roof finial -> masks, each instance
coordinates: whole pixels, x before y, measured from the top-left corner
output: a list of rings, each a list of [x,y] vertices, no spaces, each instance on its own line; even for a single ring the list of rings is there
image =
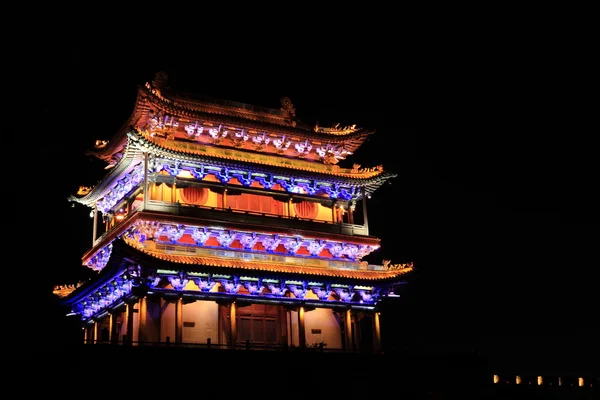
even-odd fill
[[[295,117],[295,113],[296,111],[289,97],[282,97],[281,100],[282,107],[281,108],[282,111],[287,114],[291,117]]]
[[[160,91],[167,90],[169,89],[168,78],[168,74],[163,71],[159,71],[161,72],[157,72],[155,77],[153,81],[152,82],[152,86]]]

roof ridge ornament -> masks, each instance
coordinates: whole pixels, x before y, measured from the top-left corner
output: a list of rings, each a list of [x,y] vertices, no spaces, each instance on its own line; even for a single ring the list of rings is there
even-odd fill
[[[52,293],[57,296],[61,298],[63,298],[67,296],[85,283],[85,282],[80,280],[76,283],[67,284],[55,285]]]
[[[290,121],[289,124],[293,127],[295,127],[297,123],[296,114],[296,110],[292,103],[290,98],[288,97],[282,97],[281,100],[280,98],[282,107],[280,109],[283,113],[284,117],[288,119]]]
[[[157,72],[153,81],[152,82],[152,87],[160,91],[169,89],[168,76],[167,72],[162,71],[158,71],[160,72]]]
[[[288,97],[282,97],[281,100],[281,105],[282,105],[281,109],[286,115],[287,116],[291,118],[296,116],[296,110],[292,103],[290,98]]]
[[[391,265],[391,260],[383,260],[382,265],[383,267],[389,271],[407,269],[412,269],[415,267],[414,266],[413,262],[404,263],[392,264]]]
[[[84,196],[88,194],[93,188],[90,186],[79,186],[77,193],[78,196]]]
[[[154,80],[150,83],[146,82],[145,86],[149,90],[156,96],[160,99],[166,101],[170,101],[165,98],[163,92],[167,92],[171,89],[168,80],[168,75],[165,71],[160,71],[156,73]]]
[[[313,130],[318,133],[323,133],[333,135],[347,135],[355,132],[361,129],[355,124],[346,126],[342,126],[340,123],[336,123],[334,126],[328,127],[323,127],[319,126],[318,121],[314,126]]]

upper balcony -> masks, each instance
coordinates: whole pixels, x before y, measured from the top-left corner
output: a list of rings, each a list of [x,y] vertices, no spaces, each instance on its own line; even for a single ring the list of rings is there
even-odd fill
[[[102,242],[106,236],[127,226],[127,222],[138,213],[143,212],[166,216],[176,216],[172,220],[197,220],[199,224],[220,224],[234,226],[247,226],[256,229],[264,228],[283,229],[290,231],[302,231],[312,236],[324,235],[369,236],[368,226],[354,223],[354,210],[345,205],[322,199],[309,198],[308,196],[292,195],[284,193],[264,193],[206,186],[180,186],[161,183],[149,185],[149,197],[145,202],[141,188],[128,197],[111,213],[105,215],[105,223],[102,230],[104,234],[94,239],[94,247]]]
[[[355,235],[368,236],[368,229],[363,225],[351,224],[343,222],[333,222],[330,220],[303,218],[304,217],[268,213],[242,209],[210,207],[160,201],[149,201],[143,211],[149,211],[195,218],[207,221],[230,223],[239,223],[253,225],[259,225],[267,227],[284,227],[291,230],[313,231],[317,232],[347,235]]]

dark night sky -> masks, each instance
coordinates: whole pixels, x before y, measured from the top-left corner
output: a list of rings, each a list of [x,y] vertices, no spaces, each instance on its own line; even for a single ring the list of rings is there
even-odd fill
[[[91,242],[91,221],[82,207],[72,208],[66,199],[81,185],[93,185],[102,175],[102,165],[84,155],[95,139],[111,137],[133,110],[136,86],[152,79],[157,71],[166,71],[174,89],[277,108],[281,96],[290,97],[302,122],[355,124],[377,129],[377,133],[347,162],[370,166],[383,165],[385,169],[399,173],[390,185],[384,185],[368,203],[371,234],[382,238],[382,249],[368,258],[373,264],[389,258],[394,262],[415,261],[417,272],[406,299],[406,309],[394,316],[395,334],[409,336],[417,342],[476,345],[526,340],[542,335],[548,343],[577,352],[597,334],[595,310],[598,306],[596,281],[598,230],[596,182],[597,160],[590,131],[584,123],[588,107],[576,101],[570,85],[577,85],[557,78],[558,71],[545,61],[553,56],[542,51],[481,52],[475,57],[470,48],[437,46],[424,58],[396,52],[394,58],[363,47],[345,57],[324,47],[296,47],[293,52],[279,54],[235,53],[230,47],[226,53],[168,53],[137,54],[131,50],[110,50],[106,47],[69,45],[54,51],[50,63],[22,72],[21,79],[34,79],[36,94],[23,101],[36,102],[30,120],[44,127],[42,144],[33,149],[45,178],[35,184],[44,194],[49,237],[39,246],[58,260],[53,266],[35,265],[44,289],[51,292],[52,284],[76,280],[85,275],[78,261]]]

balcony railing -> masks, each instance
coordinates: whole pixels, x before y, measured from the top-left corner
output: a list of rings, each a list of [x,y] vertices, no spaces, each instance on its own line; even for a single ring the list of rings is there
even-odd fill
[[[148,201],[145,211],[157,212],[197,218],[216,219],[226,222],[241,222],[251,224],[257,224],[274,227],[283,226],[290,228],[348,235],[358,235],[367,236],[368,234],[366,227],[362,225],[343,223],[333,223],[330,221],[287,216],[254,211],[218,208],[157,201]]]
[[[211,207],[191,205],[178,203],[149,200],[145,209],[141,206],[129,213],[124,219],[119,221],[94,241],[94,246],[101,242],[106,235],[116,228],[123,225],[127,220],[140,211],[147,211],[215,221],[242,223],[273,227],[284,227],[293,229],[355,236],[368,236],[368,231],[365,226],[340,222],[335,223],[330,221],[287,216],[247,210],[239,210],[228,208]]]
[[[267,351],[293,351],[316,352],[326,352],[330,353],[353,352],[373,353],[375,352],[372,348],[360,350],[354,345],[350,349],[336,348],[327,348],[327,346],[315,343],[307,343],[305,347],[301,347],[293,344],[292,345],[276,343],[268,343],[245,340],[238,340],[235,346],[231,344],[225,344],[211,343],[210,339],[203,343],[197,342],[189,342],[177,343],[173,342],[167,338],[167,341],[156,342],[142,341],[129,341],[128,341],[125,335],[121,340],[116,340],[112,342],[108,340],[97,340],[89,339],[83,343],[86,345],[99,345],[151,347],[182,348],[210,349],[221,350],[244,350]]]

